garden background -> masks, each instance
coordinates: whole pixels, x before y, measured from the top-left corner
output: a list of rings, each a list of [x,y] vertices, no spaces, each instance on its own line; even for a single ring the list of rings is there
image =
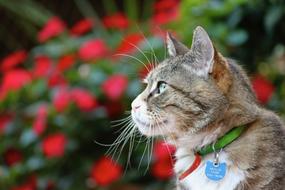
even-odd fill
[[[115,140],[129,123],[111,122],[128,116],[132,99],[139,93],[142,88],[140,81],[147,72],[145,65],[151,70],[151,63],[158,62],[167,56],[165,49],[165,33],[168,29],[178,38],[190,46],[193,29],[199,24],[207,30],[215,45],[224,55],[236,59],[250,74],[255,92],[261,104],[273,110],[285,118],[285,5],[283,0],[136,0],[63,0],[59,1],[37,0],[0,0],[1,25],[0,30],[0,152],[0,190],[81,190],[85,189],[144,190],[171,189],[172,165],[173,161],[168,151],[174,152],[174,147],[168,146],[158,139],[151,142],[138,134],[134,137],[129,136],[131,131],[125,130],[122,137],[128,141]],[[115,143],[119,149],[109,149],[108,144]]]

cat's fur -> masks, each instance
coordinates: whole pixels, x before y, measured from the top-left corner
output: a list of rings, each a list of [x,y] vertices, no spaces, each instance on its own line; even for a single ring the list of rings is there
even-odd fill
[[[167,138],[169,142],[177,146],[175,171],[178,177],[191,165],[194,159],[194,152],[206,145],[212,144],[220,137],[236,126],[245,125],[246,129],[239,138],[224,148],[221,154],[222,161],[227,163],[228,167],[227,173],[224,179],[217,182],[213,182],[207,179],[204,173],[205,161],[213,159],[213,154],[209,154],[203,158],[199,167],[191,174],[181,181],[177,180],[177,190],[233,190],[285,190],[285,136],[284,127],[280,118],[275,114],[261,107],[257,102],[249,80],[243,69],[232,60],[226,58],[216,51],[210,39],[202,27],[197,27],[194,32],[192,47],[189,49],[170,35],[167,36],[167,45],[170,56],[150,72],[146,78],[147,88],[132,102],[132,113],[133,119],[141,133],[150,136],[162,135]],[[167,85],[161,88],[157,85],[163,82]]]

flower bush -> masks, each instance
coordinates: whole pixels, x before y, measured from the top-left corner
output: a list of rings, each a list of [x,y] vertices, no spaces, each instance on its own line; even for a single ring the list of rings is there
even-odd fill
[[[238,56],[236,49],[253,50],[247,43],[254,38],[250,36],[251,26],[238,25],[247,17],[246,11],[253,5],[245,1],[239,1],[232,5],[230,0],[215,6],[208,2],[169,0],[156,0],[151,5],[153,12],[144,20],[134,20],[128,12],[112,11],[102,18],[87,16],[70,27],[58,16],[50,16],[39,31],[37,37],[38,45],[30,50],[17,50],[1,59],[0,114],[0,189],[17,190],[49,190],[58,189],[62,190],[99,189],[171,189],[172,168],[175,161],[172,156],[176,148],[166,144],[161,140],[155,140],[153,147],[141,142],[143,137],[129,137],[129,120],[123,120],[113,123],[110,122],[127,116],[124,112],[130,109],[130,103],[142,89],[140,81],[154,65],[157,61],[165,58],[164,36],[166,28],[174,30],[179,38],[187,43],[191,41],[192,31],[195,25],[204,25],[221,51],[225,54],[244,60],[244,56]],[[255,66],[249,66],[252,75],[253,87],[261,104],[279,112],[284,116],[285,112],[284,105],[285,88],[284,81],[285,45],[276,45],[270,55],[254,62]],[[122,126],[124,136],[119,136],[118,126]],[[232,18],[236,23],[227,21],[226,18]],[[259,7],[262,13],[263,7]]]

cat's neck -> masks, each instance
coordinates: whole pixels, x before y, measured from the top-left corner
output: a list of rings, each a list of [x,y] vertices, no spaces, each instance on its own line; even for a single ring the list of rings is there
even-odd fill
[[[238,105],[237,107],[231,106],[223,115],[222,113],[220,118],[204,127],[199,131],[190,131],[180,134],[176,135],[175,138],[168,138],[169,142],[174,145],[178,148],[186,148],[191,151],[194,152],[200,149],[205,146],[216,142],[219,138],[223,136],[232,129],[239,126],[243,125],[247,125],[255,121],[257,117],[259,108],[257,107],[254,109],[255,111],[245,109],[246,106]]]

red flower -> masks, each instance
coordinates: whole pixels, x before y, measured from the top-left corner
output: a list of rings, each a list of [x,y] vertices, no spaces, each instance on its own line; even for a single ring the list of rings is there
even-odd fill
[[[95,60],[102,57],[106,56],[107,52],[108,52],[107,47],[104,41],[100,39],[93,39],[95,40],[90,40],[84,43],[83,44],[80,48],[79,51],[79,56],[82,60],[86,61]]]
[[[60,18],[56,17],[51,17],[47,22],[45,25],[38,34],[38,41],[40,42],[44,42],[56,36],[57,36],[62,33],[65,29],[65,24]]]
[[[173,145],[168,144],[162,141],[157,141],[154,146],[154,155],[156,159],[162,159],[168,157],[173,157],[171,156],[175,153],[176,149]]]
[[[27,52],[24,50],[21,50],[14,52],[7,56],[2,60],[1,66],[1,70],[3,71],[7,71],[13,68],[19,64],[25,61],[27,57]]]
[[[119,179],[122,175],[122,167],[117,163],[110,158],[105,156],[104,156],[95,163],[94,164],[91,170],[91,179],[95,181],[99,186],[106,186],[110,184]]]
[[[36,190],[37,188],[37,180],[36,176],[32,175],[34,176],[30,176],[24,184],[17,186],[12,188],[11,190]]]
[[[165,24],[172,21],[177,19],[179,16],[179,1],[175,0],[160,0],[155,3],[155,13],[153,17],[153,22],[158,25]]]
[[[56,92],[54,96],[53,97],[53,104],[57,112],[63,112],[68,106],[70,101],[71,95],[70,97],[70,92],[64,87],[60,87]]]
[[[96,104],[97,105],[95,97],[89,92],[85,90],[77,88],[75,89],[73,89],[71,93],[72,98],[77,106],[81,111],[90,111],[95,108]]]
[[[71,55],[65,55],[60,58],[57,65],[57,70],[61,72],[62,72],[68,69],[74,64],[75,60],[75,56],[70,54]]]
[[[114,101],[118,100],[122,96],[126,89],[128,84],[128,80],[126,76],[118,74],[110,77],[102,84],[102,89],[103,91],[110,100]]]
[[[38,55],[40,56],[35,57],[35,66],[33,71],[33,75],[36,77],[41,77],[48,76],[50,73],[51,72],[53,63],[51,59],[47,56],[43,55]]]
[[[156,2],[154,6],[156,12],[165,11],[169,10],[170,9],[177,8],[175,7],[179,6],[179,0],[160,0],[156,1]]]
[[[15,70],[11,70],[5,73],[3,77],[2,84],[2,90],[6,91],[13,90],[18,90],[24,86],[31,82],[31,76],[29,72],[25,70],[21,69],[17,69]]]
[[[40,105],[42,106],[38,106],[40,107],[38,108],[36,117],[33,123],[33,130],[37,135],[41,135],[45,130],[46,129],[47,117],[47,106],[45,105]]]
[[[56,133],[48,136],[43,140],[42,147],[43,152],[48,158],[59,157],[63,156],[65,151],[65,147],[67,142],[67,140],[64,134],[60,133]]]
[[[126,29],[129,25],[129,21],[127,17],[122,13],[115,13],[115,14],[108,16],[104,17],[103,19],[103,23],[106,28],[115,29]]]
[[[131,34],[125,37],[122,41],[117,48],[116,53],[120,54],[120,53],[122,54],[131,53],[136,50],[137,50],[136,46],[138,46],[141,41],[143,41],[144,38],[143,35],[135,33],[133,34]]]
[[[154,15],[153,20],[154,23],[159,25],[164,24],[166,24],[177,19],[179,16],[179,11],[177,10],[172,10],[168,12],[161,12]]]
[[[94,25],[93,21],[91,20],[93,19],[85,18],[87,19],[83,19],[78,22],[72,27],[70,31],[72,35],[77,36],[79,36],[86,33],[90,31]]]
[[[4,115],[0,115],[0,134],[2,134],[5,130],[7,126],[11,121],[12,120],[12,116],[8,114],[2,114]]]
[[[4,153],[4,158],[5,162],[8,166],[12,166],[22,161],[23,157],[22,159],[22,153],[18,150],[14,148],[8,148]]]
[[[171,157],[166,157],[162,159],[157,159],[152,166],[151,171],[152,175],[161,180],[165,180],[171,178],[173,174],[173,159],[172,161]]]
[[[275,88],[274,88],[273,84],[264,77],[259,75],[258,75],[254,77],[252,81],[253,88],[256,94],[257,98],[262,104],[266,104],[270,99],[273,93]]]
[[[52,73],[50,74],[48,82],[48,86],[50,87],[61,86],[65,86],[67,83],[63,75],[58,71],[54,69]]]
[[[157,141],[154,146],[154,151],[153,149],[155,160],[155,161],[151,169],[152,174],[159,179],[163,180],[166,179],[170,178],[173,174],[173,161],[172,157],[176,149],[175,148],[175,147],[162,141]]]

